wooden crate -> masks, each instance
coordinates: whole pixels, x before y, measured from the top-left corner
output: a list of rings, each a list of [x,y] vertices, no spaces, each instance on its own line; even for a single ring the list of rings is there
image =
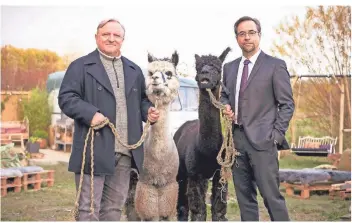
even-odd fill
[[[339,198],[344,200],[348,198],[351,199],[351,181],[346,181],[345,183],[335,184],[332,185],[329,191],[329,195],[330,199]]]
[[[336,191],[336,190],[329,191],[329,195],[330,199],[339,198],[343,200],[347,199],[351,199],[351,189],[347,189],[345,190]]]
[[[21,183],[21,177],[17,176],[15,177],[1,177],[1,195],[2,197],[7,195],[7,190],[10,188],[14,188],[14,192],[16,192],[16,193],[21,191],[22,184]]]
[[[41,185],[43,182],[47,184],[48,187],[50,187],[54,185],[54,170],[46,170],[44,171],[32,173],[24,173],[22,179],[22,186],[25,191],[29,190],[28,189],[28,185],[33,185],[33,190],[39,190],[41,189]]]
[[[301,199],[308,199],[310,196],[310,192],[313,191],[329,191],[331,187],[331,183],[327,182],[321,183],[317,183],[312,185],[304,184],[293,184],[284,182],[280,184],[285,187],[286,193],[288,196],[293,197],[297,197]],[[299,196],[294,195],[294,191],[295,189],[301,191]]]

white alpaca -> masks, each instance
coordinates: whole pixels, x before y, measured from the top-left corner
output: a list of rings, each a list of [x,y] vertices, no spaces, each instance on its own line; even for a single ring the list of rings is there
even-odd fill
[[[175,71],[178,61],[178,55],[176,51],[172,56],[172,60],[166,59],[159,60],[148,54],[148,59],[149,65],[148,69],[149,73],[146,79],[147,94],[149,99],[156,105],[160,113],[158,121],[150,128],[144,144],[144,164],[137,183],[135,198],[135,208],[138,215],[142,220],[169,220],[175,216],[178,196],[178,184],[176,181],[179,165],[179,159],[177,149],[169,129],[169,108],[171,103],[178,94],[179,84]]]

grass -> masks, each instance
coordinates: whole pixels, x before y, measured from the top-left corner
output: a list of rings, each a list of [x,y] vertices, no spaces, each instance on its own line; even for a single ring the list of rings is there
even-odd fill
[[[328,161],[326,157],[307,157],[299,156],[289,153],[282,159],[279,161],[279,165],[281,169],[297,169],[310,168],[318,166],[324,164],[328,164]]]
[[[38,191],[30,191],[17,193],[9,192],[8,195],[1,199],[1,221],[73,221],[71,212],[74,206],[75,193],[74,174],[67,172],[67,164],[60,164],[53,166],[44,166],[45,169],[55,169],[55,182],[54,186],[50,188],[44,187]],[[349,213],[350,205],[350,200],[344,201],[338,199],[334,200],[330,200],[327,193],[320,195],[314,192],[308,200],[302,200],[295,198],[285,197],[291,220],[298,221],[340,221],[340,217]],[[299,157],[292,155],[288,155],[280,160],[280,168],[299,168],[314,167],[318,165],[327,163],[326,158],[316,157]],[[228,209],[227,216],[230,221],[240,221],[240,214],[232,182],[230,182],[229,188],[229,192],[231,200],[228,204]],[[264,206],[262,198],[258,196],[260,212],[260,220],[265,221],[269,221],[270,219]],[[208,212],[207,219],[211,221],[210,206],[208,206]],[[284,190],[281,191],[285,195]]]
[[[16,193],[10,192],[6,196],[1,199],[1,221],[72,221],[71,212],[74,206],[75,192],[74,175],[67,171],[67,164],[62,163],[54,166],[43,166],[44,169],[51,169],[55,170],[55,181],[53,187],[42,187],[42,189],[38,191],[29,190],[25,192]]]

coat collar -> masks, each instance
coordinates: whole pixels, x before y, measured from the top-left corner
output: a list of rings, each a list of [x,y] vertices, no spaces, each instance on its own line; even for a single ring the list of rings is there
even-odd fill
[[[105,88],[113,95],[114,95],[114,93],[108,76],[102,63],[100,57],[99,52],[100,51],[96,50],[86,56],[86,57],[83,64],[87,66],[87,72],[91,75]],[[123,56],[121,56],[122,63],[123,65],[125,84],[125,92],[126,98],[127,98],[138,76],[138,70],[136,65],[129,60]]]

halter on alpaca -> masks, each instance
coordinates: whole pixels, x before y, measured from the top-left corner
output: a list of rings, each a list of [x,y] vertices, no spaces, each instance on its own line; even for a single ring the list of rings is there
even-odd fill
[[[171,60],[165,59],[161,60],[148,55],[149,66],[148,67],[148,75],[146,79],[146,92],[149,99],[153,103],[158,99],[160,116],[158,121],[152,125],[149,131],[144,144],[144,159],[143,168],[140,173],[136,187],[135,198],[135,210],[138,216],[143,220],[171,220],[176,214],[176,209],[178,193],[178,185],[176,181],[176,177],[179,166],[179,160],[177,150],[175,144],[169,131],[169,106],[178,95],[179,83],[178,79],[176,75],[175,68],[178,62],[178,55],[175,51]]]

